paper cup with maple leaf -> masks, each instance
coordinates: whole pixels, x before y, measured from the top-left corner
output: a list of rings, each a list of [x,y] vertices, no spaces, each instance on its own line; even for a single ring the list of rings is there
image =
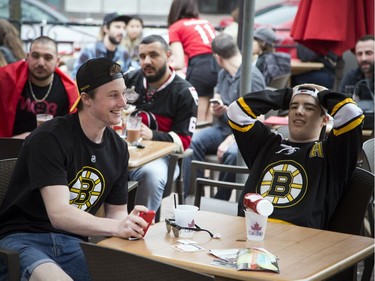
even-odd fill
[[[268,217],[266,216],[261,215],[255,212],[250,209],[246,210],[245,209],[246,224],[246,228],[247,240],[257,241],[261,241],[264,240]]]

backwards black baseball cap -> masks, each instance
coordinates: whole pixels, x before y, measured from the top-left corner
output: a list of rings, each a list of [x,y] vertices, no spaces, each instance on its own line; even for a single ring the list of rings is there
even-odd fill
[[[116,21],[122,21],[126,23],[124,24],[127,24],[131,18],[130,16],[120,14],[116,12],[114,12],[106,15],[103,20],[103,25],[109,25],[111,22]]]
[[[89,92],[99,87],[100,86],[117,79],[123,79],[123,74],[121,70],[121,66],[113,61],[103,57],[104,58],[97,58],[91,59],[82,64],[78,70],[76,76],[76,83],[80,94],[83,92]],[[76,108],[80,100],[80,96],[79,96],[69,111],[72,112]]]

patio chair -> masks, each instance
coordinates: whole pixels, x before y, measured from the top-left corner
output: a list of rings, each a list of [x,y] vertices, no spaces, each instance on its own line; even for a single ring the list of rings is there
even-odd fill
[[[90,274],[93,281],[143,281],[151,280],[156,281],[192,281],[204,281],[215,280],[213,276],[208,275],[196,272],[157,261],[154,259],[144,257],[126,252],[108,248],[88,243],[82,243],[80,244],[85,256]]]
[[[250,172],[246,166],[241,166],[227,165],[194,160],[191,163],[191,189],[195,191],[194,205],[198,207],[202,210],[212,211],[232,215],[237,215],[237,202],[232,202],[211,198],[207,198],[203,197],[204,191],[204,187],[228,188],[233,189],[238,191],[242,191],[244,183],[232,182],[221,181],[214,179],[201,178],[197,178],[197,169],[208,170],[212,173],[215,172],[222,172],[240,174],[238,175],[245,174],[246,175]]]
[[[373,138],[366,140],[363,144],[363,146],[362,146],[365,157],[366,162],[369,171],[373,173],[374,173],[374,138]]]
[[[0,137],[0,159],[2,159],[17,158],[18,156],[24,141],[23,139],[11,138]]]
[[[8,281],[20,281],[19,261],[19,257],[17,252],[0,248],[0,266],[3,266],[4,262],[8,269]],[[13,158],[11,159],[4,159],[0,160],[0,206],[1,206],[7,190],[15,164],[16,164],[17,159]]]
[[[183,177],[183,168],[182,166],[184,158],[191,155],[193,150],[188,149],[181,153],[174,153],[170,155],[168,167],[168,171],[167,182],[163,194],[163,199],[169,196],[174,192],[176,192],[178,196],[178,200],[179,204],[183,204],[184,200]],[[136,194],[136,190],[134,190],[128,194],[128,210],[129,212],[134,208],[135,202],[134,204]],[[177,164],[179,166],[180,172],[176,180],[173,179],[175,169]],[[160,220],[161,205],[160,208],[156,211],[155,222],[159,222]]]
[[[168,177],[166,185],[163,194],[163,198],[169,197],[174,190],[177,193],[179,205],[184,203],[184,198],[183,175],[183,159],[189,156],[193,153],[192,149],[188,149],[181,153],[175,153],[170,156],[170,160],[168,168]],[[156,211],[155,222],[160,222],[160,217],[161,207]],[[176,180],[173,179],[175,169],[177,164],[180,171],[178,176]]]
[[[270,83],[268,87],[266,88],[274,90],[276,89],[280,89],[284,88],[288,86],[291,75],[291,73],[286,73],[286,74],[276,77],[273,78]]]
[[[344,192],[327,226],[326,230],[356,235],[361,235],[362,233],[364,219],[370,203],[373,199],[374,193],[374,174],[361,168],[357,167],[354,172],[350,183]],[[340,273],[336,276],[328,280],[336,280],[343,281],[348,280],[353,281],[357,281],[357,271],[355,266]],[[362,281],[366,281],[370,280],[370,276],[374,265],[374,257],[372,256],[365,261],[365,268],[364,272],[370,272],[367,279],[362,279]]]
[[[374,173],[374,138],[370,138],[372,139],[369,139],[363,143],[363,151],[365,156],[364,159],[367,163],[366,164],[367,169],[373,173]],[[374,238],[374,200],[372,200],[372,201],[369,205],[367,212],[366,220],[368,221],[368,236]],[[364,265],[364,269],[362,277],[362,279],[360,280],[364,281],[369,280],[374,268],[374,257],[371,258],[367,259],[366,258]]]

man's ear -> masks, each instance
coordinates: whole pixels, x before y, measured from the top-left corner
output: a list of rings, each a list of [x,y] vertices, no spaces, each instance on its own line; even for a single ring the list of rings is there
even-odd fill
[[[171,50],[169,50],[171,49],[167,50],[166,55],[167,57],[167,61],[170,61],[172,56],[173,55]]]
[[[102,30],[104,34],[107,34],[109,31],[109,26],[106,24],[102,26]]]
[[[326,113],[323,117],[323,123],[322,121],[324,127],[325,126],[329,123],[330,118]]]
[[[81,95],[81,100],[85,105],[86,103],[86,105],[90,103],[91,98],[90,97],[86,92],[82,92]]]

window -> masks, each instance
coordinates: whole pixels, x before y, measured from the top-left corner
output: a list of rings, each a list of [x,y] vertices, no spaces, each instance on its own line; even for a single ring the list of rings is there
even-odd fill
[[[201,13],[208,14],[230,14],[232,10],[240,4],[240,0],[199,0],[198,3],[199,12]]]

